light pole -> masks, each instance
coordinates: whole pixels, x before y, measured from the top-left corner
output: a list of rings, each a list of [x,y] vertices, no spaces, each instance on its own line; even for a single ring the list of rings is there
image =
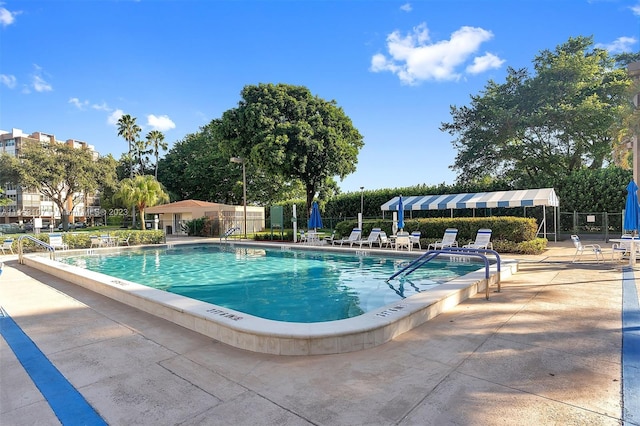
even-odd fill
[[[243,186],[243,206],[244,212],[243,216],[244,222],[243,231],[244,235],[244,239],[247,239],[247,209],[246,186],[246,177],[245,162],[244,158],[238,157],[231,157],[230,161],[234,163],[242,164]]]
[[[363,194],[364,186],[362,186],[360,187],[361,193],[361,205],[359,217],[358,224],[359,229],[362,230],[363,224]]]

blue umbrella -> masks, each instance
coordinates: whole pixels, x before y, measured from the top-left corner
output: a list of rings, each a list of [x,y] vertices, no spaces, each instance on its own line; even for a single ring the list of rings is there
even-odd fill
[[[398,225],[397,225],[400,230],[403,230],[404,226],[404,209],[403,204],[402,197],[401,194],[399,198],[398,209]]]
[[[310,229],[312,228],[316,229],[321,228],[323,227],[322,220],[320,215],[319,208],[317,202],[313,201],[310,217],[308,224],[308,228]]]
[[[637,234],[640,229],[640,207],[637,194],[638,188],[637,184],[632,179],[627,187],[627,195],[625,207],[624,222],[623,230],[636,232]]]

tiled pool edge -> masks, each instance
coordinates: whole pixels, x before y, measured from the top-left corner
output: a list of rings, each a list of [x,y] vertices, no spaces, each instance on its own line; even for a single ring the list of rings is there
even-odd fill
[[[281,322],[259,318],[226,308],[165,292],[51,260],[38,256],[24,256],[24,264],[169,321],[234,347],[256,352],[281,355],[314,355],[352,352],[378,346],[422,324],[485,289],[484,269],[472,273],[430,290],[396,302],[354,318],[336,321],[310,324]],[[502,262],[501,280],[509,278],[518,268],[517,262]],[[495,288],[497,279],[495,265],[491,271],[490,285]]]

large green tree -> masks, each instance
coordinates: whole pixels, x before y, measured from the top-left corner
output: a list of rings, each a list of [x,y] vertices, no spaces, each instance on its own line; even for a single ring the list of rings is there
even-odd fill
[[[85,201],[85,194],[116,186],[115,160],[110,156],[95,158],[92,152],[86,149],[79,149],[63,144],[55,143],[43,145],[35,141],[30,143],[26,142],[22,146],[19,158],[3,154],[0,158],[0,181],[13,181],[19,185],[35,189],[53,201],[61,213],[63,225],[67,229],[69,215],[80,203]]]
[[[169,201],[169,196],[164,190],[163,186],[152,176],[148,175],[136,176],[132,179],[125,179],[121,181],[119,187],[114,195],[115,199],[127,205],[132,205],[136,207],[140,215],[141,230],[145,230],[145,209],[162,203]]]
[[[442,124],[441,129],[456,137],[452,144],[459,151],[452,169],[458,171],[458,181],[483,179],[488,177],[504,179],[518,186],[538,185],[543,181],[559,177],[584,168],[598,169],[611,162],[616,124],[626,112],[627,96],[624,92],[631,83],[625,69],[615,67],[615,61],[605,50],[594,48],[592,38],[571,38],[553,51],[545,50],[535,57],[533,75],[526,69],[509,69],[505,82],[501,84],[490,81],[480,95],[472,96],[470,106],[451,107],[452,122]]]
[[[176,143],[159,162],[158,177],[175,200],[196,199],[213,202],[238,204],[242,202],[243,197],[242,166],[230,162],[230,155],[220,149],[219,127],[221,120],[214,120],[202,127],[199,132],[188,135]],[[283,177],[267,175],[253,163],[246,163],[247,199],[249,204],[262,205],[301,196],[304,192],[299,182],[286,181]]]
[[[244,86],[238,107],[227,111],[223,114],[220,127],[223,150],[230,156],[239,156],[268,174],[300,181],[305,187],[307,206],[310,206],[319,189],[334,177],[344,178],[355,171],[359,151],[364,144],[363,138],[348,117],[335,101],[327,101],[312,95],[307,87],[282,84],[261,84]]]

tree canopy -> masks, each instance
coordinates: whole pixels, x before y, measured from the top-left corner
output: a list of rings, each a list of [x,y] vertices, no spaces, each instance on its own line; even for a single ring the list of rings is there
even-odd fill
[[[267,174],[300,181],[305,186],[306,200],[309,208],[319,189],[337,175],[341,180],[356,170],[357,156],[364,143],[361,135],[344,112],[335,101],[327,101],[312,95],[307,87],[282,84],[261,84],[244,86],[238,107],[227,111],[222,116],[220,130],[223,151],[229,156],[241,157],[250,164],[254,164]]]
[[[220,149],[219,131],[220,121],[214,120],[202,127],[199,132],[188,135],[176,143],[159,163],[158,177],[174,199],[195,199],[228,204],[242,202],[243,197],[242,166],[230,162],[230,156]],[[267,175],[254,164],[246,162],[245,169],[247,184],[247,204],[262,205],[300,196],[303,192],[301,186],[296,182],[287,182],[281,177]]]
[[[458,153],[452,169],[458,171],[458,181],[492,178],[504,179],[516,186],[536,185],[584,168],[598,169],[612,162],[612,156],[616,125],[627,112],[629,100],[626,89],[632,84],[625,69],[615,67],[615,61],[605,50],[593,47],[592,37],[571,38],[553,51],[545,50],[533,59],[534,76],[525,69],[517,70],[510,68],[505,82],[500,84],[490,80],[480,95],[472,96],[470,106],[451,107],[452,123],[442,123],[441,128],[457,138],[452,142]]]
[[[33,188],[52,200],[61,212],[64,225],[68,224],[68,216],[79,203],[84,202],[84,195],[103,188],[116,185],[115,160],[110,156],[94,159],[91,151],[84,149],[77,149],[68,145],[55,143],[44,145],[37,142],[23,144],[19,159],[4,153],[0,158],[0,180],[16,182],[23,186]],[[72,208],[68,209],[67,202],[71,203]]]

